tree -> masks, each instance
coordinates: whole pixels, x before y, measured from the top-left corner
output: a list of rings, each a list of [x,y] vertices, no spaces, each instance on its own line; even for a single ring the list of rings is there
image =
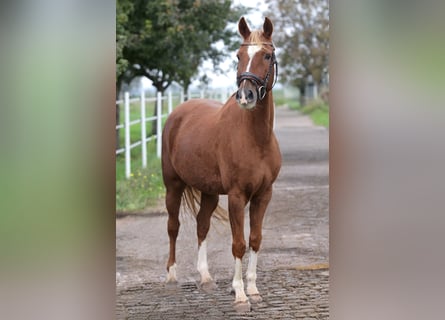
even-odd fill
[[[127,59],[123,55],[123,50],[127,43],[128,39],[129,33],[126,26],[128,22],[128,15],[133,9],[132,3],[128,0],[118,0],[116,4],[116,79],[120,77],[127,69],[129,64]]]
[[[169,1],[155,0],[134,0],[134,9],[128,17],[129,40],[123,50],[124,57],[129,61],[132,76],[145,76],[151,80],[158,91],[162,92],[174,81],[180,82],[187,88],[196,74],[199,66],[204,60],[210,58],[217,64],[226,55],[225,51],[216,51],[212,44],[222,40],[226,45],[230,44],[236,32],[225,29],[228,23],[237,21],[239,17],[239,12],[230,8],[231,1],[226,0],[222,1],[214,0],[203,1],[191,0],[173,0]]]
[[[134,8],[132,3],[128,0],[118,0],[116,4],[116,100],[118,100],[121,86],[124,80],[126,72],[129,66],[129,61],[124,57],[123,52],[124,47],[126,46],[129,40],[129,32],[127,28],[128,22],[128,16]],[[116,124],[119,124],[120,116],[120,110],[118,105],[115,105],[116,111]],[[116,149],[119,149],[120,131],[116,129]]]
[[[305,88],[309,81],[313,81],[316,85],[320,85],[328,72],[329,44],[329,5],[328,0],[302,0],[297,3],[293,0],[281,0],[283,1],[272,2],[269,6],[269,15],[273,20],[276,30],[281,30],[275,33],[275,43],[280,49],[279,58],[281,73],[284,80],[296,86],[300,91],[300,104],[304,105]]]
[[[128,81],[137,76],[144,76],[150,79],[158,92],[163,92],[174,81],[181,83],[186,91],[197,72],[200,65],[204,60],[211,59],[216,66],[227,54],[228,50],[216,50],[214,46],[216,42],[221,41],[227,46],[231,46],[236,35],[236,31],[225,28],[228,23],[237,21],[244,10],[240,7],[231,8],[231,0],[209,0],[205,1],[193,0],[133,0],[130,10],[123,4],[129,0],[118,0],[126,11],[127,17],[124,24],[125,30],[122,36],[125,40],[122,50],[122,62],[127,63],[128,67],[126,71],[119,74],[117,78],[117,90],[120,91],[121,84]]]

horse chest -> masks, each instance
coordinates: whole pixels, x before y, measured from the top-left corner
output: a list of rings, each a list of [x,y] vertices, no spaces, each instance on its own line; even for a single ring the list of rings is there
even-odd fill
[[[279,151],[276,147],[272,147],[273,150],[265,149],[267,150],[253,149],[244,149],[238,153],[233,153],[230,155],[226,155],[219,164],[219,166],[221,181],[226,192],[235,188],[246,189],[254,191],[266,186],[270,186],[276,178],[280,168],[281,160]]]

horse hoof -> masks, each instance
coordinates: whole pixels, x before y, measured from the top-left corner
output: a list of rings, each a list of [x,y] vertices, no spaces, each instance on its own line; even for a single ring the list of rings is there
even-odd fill
[[[166,288],[176,288],[178,284],[178,281],[175,279],[170,279],[166,280],[165,284]]]
[[[249,301],[244,301],[246,302],[234,302],[233,306],[236,312],[240,313],[244,313],[252,311],[251,310],[251,306]]]
[[[260,294],[254,294],[249,296],[249,300],[253,303],[258,304],[256,303],[261,303],[263,300]]]
[[[199,287],[200,287],[200,289],[207,293],[212,293],[217,287],[216,283],[212,281],[208,281],[208,282],[201,283]]]

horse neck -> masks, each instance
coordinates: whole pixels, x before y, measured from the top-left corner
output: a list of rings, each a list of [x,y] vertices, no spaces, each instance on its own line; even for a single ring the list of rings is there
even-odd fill
[[[252,136],[256,144],[261,146],[269,143],[272,137],[273,132],[274,116],[273,96],[271,92],[268,92],[262,100],[257,102],[257,104],[253,110],[244,110],[240,108],[235,99],[235,94],[232,95],[224,106],[220,109],[219,118],[224,123],[220,128],[222,132],[232,134],[232,130],[236,128],[243,131],[247,131],[247,134]]]
[[[254,127],[253,130],[256,139],[259,144],[268,143],[272,137],[274,120],[274,109],[272,92],[270,90],[263,99],[258,102],[254,110],[249,113],[252,119],[252,123]]]

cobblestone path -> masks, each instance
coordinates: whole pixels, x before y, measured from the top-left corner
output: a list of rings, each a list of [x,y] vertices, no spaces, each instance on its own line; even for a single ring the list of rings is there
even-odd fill
[[[180,283],[176,286],[167,286],[161,282],[147,283],[118,292],[117,305],[117,319],[201,319],[205,320],[222,319],[325,319],[329,319],[328,298],[329,284],[328,286],[329,271],[325,269],[311,270],[281,269],[264,272],[258,271],[258,287],[264,300],[258,304],[252,304],[250,312],[242,313],[235,311],[232,304],[234,296],[230,294],[231,279],[220,280],[216,281],[217,287],[211,294],[199,289],[197,283],[191,282]]]
[[[257,286],[264,300],[258,304],[252,304],[250,313],[238,313],[233,306],[234,296],[230,293],[233,274],[233,257],[231,251],[231,232],[229,228],[216,230],[211,229],[208,236],[208,259],[210,271],[216,280],[217,287],[211,294],[198,289],[199,274],[196,270],[197,252],[196,223],[194,219],[182,220],[177,244],[178,286],[165,286],[165,264],[168,258],[167,213],[162,209],[157,212],[125,216],[116,220],[116,319],[123,319],[292,319],[328,319],[329,239],[329,201],[328,130],[313,126],[309,119],[283,107],[276,110],[276,132],[283,158],[283,164],[278,178],[274,185],[273,197],[266,214],[263,229],[263,241],[259,256]],[[248,240],[248,214],[246,214],[245,237]],[[246,271],[248,256],[242,260]],[[220,197],[220,202],[224,202],[224,197]]]

